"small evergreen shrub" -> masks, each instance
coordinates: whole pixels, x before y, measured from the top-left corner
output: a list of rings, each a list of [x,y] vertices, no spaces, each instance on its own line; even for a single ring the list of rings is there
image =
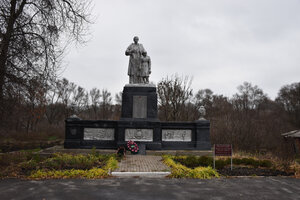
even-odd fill
[[[100,178],[107,177],[108,175],[107,171],[104,170],[100,168],[91,168],[93,169],[85,170],[72,169],[68,170],[45,170],[45,169],[34,171],[30,176],[30,178],[36,179],[40,179],[53,178],[55,179],[60,178]]]
[[[80,155],[62,154],[56,153],[58,154],[55,154],[51,157],[39,162],[38,156],[34,159],[21,163],[21,168],[29,170],[37,169],[37,167],[39,168],[60,170],[65,169],[91,169],[94,167],[100,167],[104,166],[105,163],[110,157],[106,155],[94,155],[96,154]]]
[[[53,169],[49,169],[45,168],[32,171],[31,176],[30,174],[29,178],[38,179],[55,178],[53,179],[62,178],[87,178],[89,179],[102,178],[110,176],[110,172],[118,167],[118,162],[115,157],[116,156],[105,156],[105,158],[108,158],[106,164],[106,165],[101,168],[93,167],[90,169],[73,169],[75,168],[69,169],[58,169],[60,170]],[[76,159],[81,159],[81,157],[77,157],[74,162],[73,164],[77,162]],[[92,156],[94,155],[88,155],[90,156],[85,156],[87,157]],[[66,154],[62,156],[66,157]],[[81,165],[81,160],[80,163]]]
[[[189,178],[208,179],[215,178],[219,177],[219,176],[218,172],[210,167],[199,167],[192,169],[185,166],[179,163],[174,161],[175,157],[173,156],[169,156],[165,155],[166,156],[163,156],[165,164],[169,166],[171,169],[171,173],[170,177],[175,178]],[[188,161],[190,162],[195,161],[194,158],[193,158]],[[176,157],[176,158],[180,159],[184,159],[184,157]]]
[[[199,157],[195,156],[174,156],[174,161],[179,163],[189,168],[206,167],[210,166],[211,168],[213,165],[213,158],[211,157],[203,156]],[[268,160],[259,160],[252,158],[232,158],[234,159],[232,161],[234,165],[242,165],[251,166],[256,168],[259,167],[271,168],[272,166],[272,162]],[[225,159],[221,159],[215,160],[215,163],[216,169],[221,169],[225,167],[226,166],[230,165],[231,161],[230,157]]]

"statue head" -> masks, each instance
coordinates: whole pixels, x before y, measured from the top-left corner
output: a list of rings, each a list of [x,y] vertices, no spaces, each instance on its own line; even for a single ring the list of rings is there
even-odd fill
[[[147,52],[145,51],[143,51],[142,54],[143,56],[147,56]]]
[[[204,118],[206,114],[206,110],[204,106],[201,105],[199,109],[199,112],[200,116],[199,120],[205,120],[205,118]]]
[[[134,43],[137,44],[139,40],[138,36],[135,36],[133,39]]]

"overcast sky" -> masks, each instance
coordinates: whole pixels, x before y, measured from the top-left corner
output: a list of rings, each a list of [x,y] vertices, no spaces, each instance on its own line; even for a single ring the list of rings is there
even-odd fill
[[[137,35],[151,58],[152,62],[152,73],[149,80],[156,83],[165,77],[176,73],[180,76],[189,76],[193,77],[192,87],[195,94],[200,89],[210,88],[214,93],[230,97],[237,92],[237,86],[246,81],[258,86],[274,100],[281,86],[300,81],[300,0],[93,0],[94,6],[93,10],[94,22],[91,26],[89,40],[85,45],[70,49],[64,60],[65,69],[61,76],[87,89],[95,87],[108,89],[114,95],[123,90],[124,85],[128,83],[127,71],[129,58],[125,54],[125,50],[132,42],[133,36]]]

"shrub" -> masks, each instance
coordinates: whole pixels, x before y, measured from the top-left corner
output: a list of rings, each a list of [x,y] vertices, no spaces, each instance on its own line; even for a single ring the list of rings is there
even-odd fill
[[[190,168],[195,168],[201,166],[212,166],[213,164],[213,159],[211,157],[203,156],[199,157],[193,156],[175,156],[174,159],[174,161],[178,162]]]
[[[54,169],[58,170],[59,169],[90,169],[94,167],[95,166],[102,167],[104,163],[109,157],[105,155],[96,155],[92,154],[84,155],[78,154],[80,155],[60,154],[54,154],[54,156],[45,160],[44,162],[40,163],[41,167],[49,169]]]
[[[21,169],[26,170],[33,170],[38,168],[38,164],[40,164],[35,160],[34,159],[24,162],[20,163],[20,165]]]
[[[33,155],[32,153],[24,152],[17,152],[13,153],[7,153],[0,155],[0,166],[7,166],[16,164],[32,159]]]
[[[108,172],[100,168],[91,168],[93,169],[85,170],[72,169],[68,170],[38,170],[33,172],[30,176],[30,178],[36,179],[55,178],[53,179],[62,178],[102,178],[108,176]]]
[[[173,159],[176,157],[172,156],[163,156],[165,164],[168,165],[171,169],[171,173],[170,177],[175,178],[191,178],[206,179],[210,179],[215,177],[219,177],[219,175],[215,170],[210,167],[198,167],[194,169],[189,168],[179,163],[176,163]],[[193,158],[188,161],[191,162],[195,160],[191,160],[196,158],[194,158]],[[179,159],[184,159],[184,157],[179,157]]]
[[[117,168],[118,161],[116,160],[115,156],[111,156],[107,161],[106,165],[101,168],[98,168],[94,167],[90,169],[82,170],[84,169],[68,169],[60,170],[50,169],[52,170],[46,169],[36,170],[32,172],[29,178],[38,179],[55,178],[53,179],[62,178],[89,178],[87,179],[102,178],[107,177],[110,175],[110,171],[111,171]],[[103,157],[107,158],[109,156],[101,156],[103,159]],[[92,156],[94,155],[90,155],[88,156]]]
[[[213,158],[211,157],[203,156],[199,157],[193,156],[175,156],[173,160],[189,168],[204,167],[213,166]],[[256,167],[262,167],[271,168],[272,166],[272,162],[268,160],[257,160],[253,158],[233,158],[232,162],[233,162],[234,165],[244,165]],[[215,163],[216,169],[221,169],[225,167],[226,166],[230,165],[231,161],[229,157],[225,159],[221,159],[215,160]]]

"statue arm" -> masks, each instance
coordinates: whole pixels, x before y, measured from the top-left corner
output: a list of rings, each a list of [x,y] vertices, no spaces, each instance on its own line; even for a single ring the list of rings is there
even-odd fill
[[[131,55],[132,51],[131,45],[126,49],[125,54],[127,56]]]

